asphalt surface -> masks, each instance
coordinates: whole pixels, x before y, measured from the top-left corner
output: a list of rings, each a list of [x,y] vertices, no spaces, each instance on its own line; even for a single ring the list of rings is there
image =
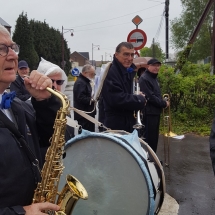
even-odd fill
[[[169,167],[164,167],[165,176],[166,180],[166,192],[172,197],[176,200],[179,205],[179,215],[215,215],[215,178],[213,173],[212,168],[209,152],[209,144],[208,137],[201,137],[196,135],[190,134],[186,134],[184,139],[180,140],[176,140],[170,137],[170,158]],[[160,160],[165,160],[164,155],[164,140],[163,136],[160,136],[158,150],[157,154]]]
[[[166,189],[168,202],[165,206],[165,212],[161,214],[172,215],[177,213],[172,213],[171,207],[175,207],[178,202],[179,208],[178,215],[215,215],[215,179],[212,168],[209,151],[209,144],[208,137],[203,137],[192,134],[185,134],[185,138],[181,140],[177,140],[172,138],[169,139],[170,143],[169,164],[168,168],[164,163],[164,168],[166,183]],[[160,135],[158,147],[157,154],[160,160],[164,161],[164,137]],[[72,84],[70,83],[67,87],[65,93],[70,99],[72,106]],[[166,159],[168,158],[168,154],[166,152]],[[95,130],[98,132],[98,129]]]

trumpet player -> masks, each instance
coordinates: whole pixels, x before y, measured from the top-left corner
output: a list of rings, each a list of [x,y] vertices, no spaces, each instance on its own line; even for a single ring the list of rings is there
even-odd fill
[[[129,132],[133,132],[133,126],[136,122],[136,120],[133,113],[144,108],[146,102],[145,95],[141,92],[137,95],[133,95],[133,80],[136,73],[134,70],[137,67],[133,64],[134,54],[134,48],[132,44],[128,42],[121,42],[116,48],[115,55],[114,55],[112,64],[107,74],[103,87],[102,92],[105,115],[104,125],[109,128],[115,130],[123,130]]]
[[[145,108],[144,119],[145,130],[144,135],[145,140],[154,151],[156,154],[159,135],[160,115],[162,111],[162,109],[167,107],[170,105],[169,101],[164,101],[162,97],[160,87],[157,78],[161,64],[160,60],[155,59],[151,59],[147,62],[148,67],[139,80],[140,90],[146,94],[147,99],[147,103]]]

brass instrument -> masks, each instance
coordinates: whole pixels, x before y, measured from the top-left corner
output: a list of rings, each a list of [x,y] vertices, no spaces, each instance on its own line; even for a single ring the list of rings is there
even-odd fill
[[[172,137],[173,137],[178,135],[176,134],[171,131],[171,120],[170,105],[165,109],[163,109],[163,114],[164,130],[164,160],[165,166],[169,166],[170,156],[170,142],[169,138]],[[163,97],[164,100],[170,102],[170,99],[169,94],[164,94]]]
[[[141,110],[137,111],[137,113],[135,114],[136,122],[134,126],[133,124],[133,128],[137,129],[141,129],[143,126],[141,122],[140,111]],[[138,96],[139,92],[139,83],[137,83],[136,86],[136,92],[135,92]]]
[[[60,210],[56,212],[50,211],[45,211],[49,214],[66,215],[71,213],[76,203],[79,198],[85,199],[89,198],[87,192],[83,186],[76,178],[71,175],[67,175],[67,182],[66,184],[60,193],[58,193],[58,188],[60,177],[62,174],[64,168],[62,160],[62,156],[64,152],[65,139],[66,119],[70,103],[66,96],[59,92],[50,88],[46,89],[60,99],[62,103],[62,107],[58,110],[55,121],[54,126],[54,132],[51,139],[51,144],[46,153],[45,163],[41,172],[41,182],[37,186],[35,190],[33,199],[33,203],[46,202],[56,203],[60,206]],[[58,195],[58,199],[56,199]]]

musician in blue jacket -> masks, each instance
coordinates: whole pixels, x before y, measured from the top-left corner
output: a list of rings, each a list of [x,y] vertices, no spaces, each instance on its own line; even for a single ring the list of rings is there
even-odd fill
[[[36,71],[32,71],[29,78],[24,78],[24,83],[26,88],[32,96],[33,109],[31,105],[17,98],[13,99],[15,93],[7,94],[4,93],[7,88],[16,78],[16,73],[18,65],[18,60],[19,46],[11,40],[11,37],[7,29],[0,25],[0,111],[0,215],[18,215],[27,214],[25,215],[41,214],[45,210],[51,210],[55,211],[60,209],[57,205],[48,202],[32,204],[33,195],[38,181],[40,180],[37,168],[33,164],[37,164],[36,159],[40,160],[40,156],[39,143],[48,141],[53,130],[53,125],[56,116],[56,112],[59,107],[59,102],[45,89],[48,87],[52,87],[52,81],[48,77],[43,75]],[[27,144],[22,144],[24,140]]]
[[[134,48],[132,44],[127,42],[121,42],[116,48],[116,49],[112,64],[107,74],[103,87],[102,92],[105,115],[104,125],[109,128],[115,130],[123,130],[128,132],[132,132],[134,130],[133,126],[137,123],[133,112],[143,109],[146,103],[145,95],[140,92],[139,95],[135,95],[133,91],[133,80],[136,73],[134,70],[137,67],[133,64],[134,52]]]

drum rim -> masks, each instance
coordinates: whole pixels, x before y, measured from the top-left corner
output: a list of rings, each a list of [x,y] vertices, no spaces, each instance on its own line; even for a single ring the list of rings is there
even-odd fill
[[[131,145],[127,144],[120,138],[110,135],[108,137],[107,133],[101,133],[91,132],[84,130],[83,129],[82,133],[76,136],[68,141],[67,142],[65,146],[65,152],[66,150],[66,149],[71,147],[74,144],[84,139],[91,138],[103,138],[114,141],[115,142],[119,144],[130,153],[137,163],[141,170],[144,177],[146,181],[148,191],[149,195],[148,209],[147,214],[154,214],[155,206],[155,196],[153,190],[153,185],[151,179],[150,173],[149,173],[144,161],[140,158],[140,156],[136,151]],[[129,134],[131,133],[126,133]],[[144,167],[143,165],[144,163]]]

